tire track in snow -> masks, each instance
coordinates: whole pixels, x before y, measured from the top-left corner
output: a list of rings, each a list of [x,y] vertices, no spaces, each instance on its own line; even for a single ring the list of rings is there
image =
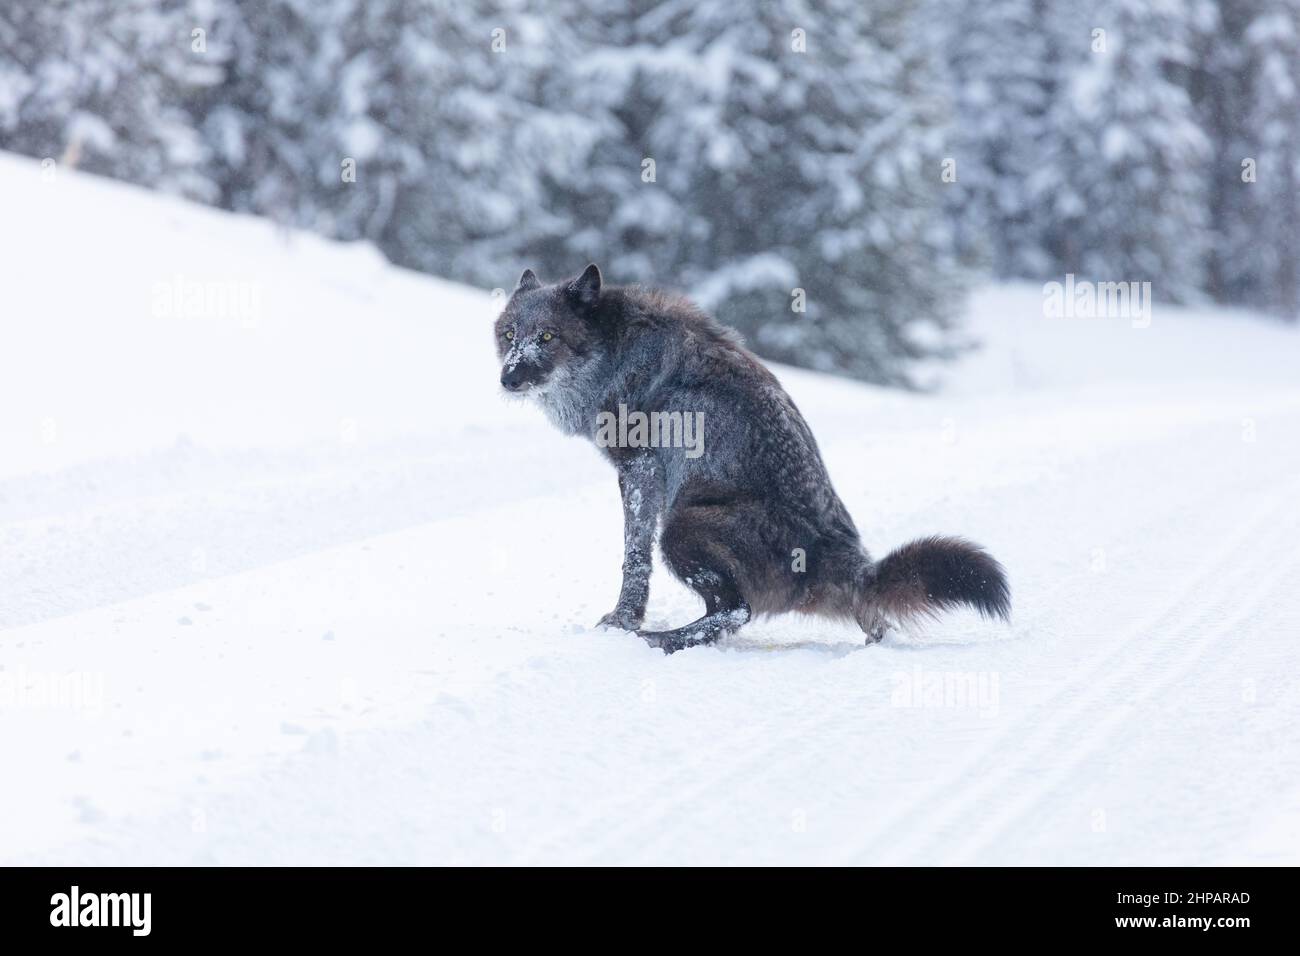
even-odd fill
[[[702,734],[690,742],[691,759],[676,766],[668,775],[656,778],[587,810],[578,820],[559,830],[543,834],[519,854],[518,863],[535,863],[561,848],[583,847],[582,857],[587,860],[599,859],[606,847],[620,844],[629,835],[654,824],[677,807],[698,800],[718,785],[719,775],[709,774],[701,779],[700,767],[717,767],[722,779],[733,778],[771,751],[770,728],[766,723],[755,722],[748,733],[737,738],[732,727],[726,733]],[[663,794],[673,795],[667,802],[662,799]],[[707,749],[700,746],[708,741]],[[644,816],[648,808],[651,816]]]
[[[1089,715],[1101,708],[1115,690],[1155,662],[1172,663],[1179,659],[1170,649],[1185,642],[1190,628],[1213,615],[1222,602],[1240,600],[1240,584],[1258,576],[1257,565],[1236,558],[1257,553],[1260,536],[1269,527],[1278,502],[1288,498],[1272,494],[1235,528],[1226,548],[1210,552],[1158,608],[1124,631],[1108,652],[1058,692],[1030,709],[958,770],[949,775],[904,814],[882,826],[880,839],[845,851],[845,861],[869,858],[872,863],[915,862],[932,859],[932,851],[959,831],[958,821],[971,820],[970,829],[976,829],[980,819],[1000,818],[1001,795],[1008,780],[1023,778],[1027,769],[1039,765],[1052,746],[1067,742],[1066,752],[1078,745],[1071,740],[1071,728],[1087,726]],[[1268,574],[1264,588],[1271,587],[1280,575]],[[1285,534],[1275,530],[1268,540]]]
[[[495,510],[512,475],[530,473],[526,486],[509,488],[511,499],[552,497],[606,478],[580,457],[557,457],[547,472],[535,474],[536,449],[502,442],[495,436],[468,432],[449,436],[424,435],[355,452],[311,445],[296,452],[213,452],[181,444],[135,460],[94,462],[53,475],[0,480],[0,541],[10,559],[0,568],[0,631],[221,578],[399,530]],[[492,478],[481,466],[489,448],[499,463]]]
[[[837,698],[833,714],[822,710],[801,720],[778,722],[783,732],[773,735],[773,723],[755,723],[756,730],[738,744],[730,737],[719,749],[727,759],[706,761],[695,761],[673,774],[672,782],[661,790],[672,795],[669,801],[655,800],[645,805],[652,812],[625,816],[617,826],[601,825],[598,837],[584,844],[584,860],[595,862],[607,857],[628,859],[629,852],[635,852],[672,832],[664,821],[676,819],[684,807],[714,807],[716,813],[730,813],[744,790],[736,783],[753,779],[778,770],[783,777],[791,777],[788,761],[775,761],[774,754],[783,750],[795,760],[819,757],[823,751],[807,745],[811,732],[833,720],[844,722],[843,700]],[[714,768],[718,771],[700,774],[701,768]]]
[[[1029,819],[1061,789],[1069,775],[1076,773],[1080,766],[1105,750],[1117,736],[1122,735],[1128,721],[1140,710],[1140,704],[1158,698],[1158,694],[1183,679],[1203,662],[1206,652],[1223,646],[1225,636],[1243,634],[1242,624],[1262,616],[1269,605],[1266,598],[1295,579],[1296,565],[1294,554],[1286,545],[1290,540],[1289,535],[1276,535],[1272,573],[1247,580],[1258,580],[1258,585],[1235,596],[1218,593],[1214,602],[1191,626],[1189,632],[1200,635],[1187,643],[1192,652],[1180,656],[1173,667],[1153,668],[1164,677],[1136,682],[1138,686],[1126,707],[1094,708],[1100,719],[1084,724],[1086,732],[1081,738],[1072,738],[1069,727],[1061,724],[1040,749],[1040,753],[1060,752],[1069,754],[1070,759],[1059,763],[1047,774],[1034,778],[1034,785],[1016,792],[1012,800],[1002,802],[954,853],[950,862],[964,864],[977,861],[984,850],[997,842],[1020,820]],[[1202,626],[1217,620],[1218,624],[1211,627]]]

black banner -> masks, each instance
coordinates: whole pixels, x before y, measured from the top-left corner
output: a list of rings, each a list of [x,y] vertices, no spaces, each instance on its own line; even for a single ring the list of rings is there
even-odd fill
[[[152,941],[214,944],[271,941],[329,945],[394,941],[416,934],[471,933],[485,944],[512,941],[544,946],[577,935],[608,942],[633,938],[663,945],[736,944],[791,939],[824,942],[848,936],[852,945],[871,946],[900,938],[925,948],[937,943],[982,945],[1003,940],[1085,942],[1128,939],[1149,944],[1236,946],[1292,936],[1292,870],[1238,869],[702,869],[682,870],[494,869],[321,869],[33,868],[0,870],[0,934],[6,943],[55,944],[73,935],[78,943],[147,946]]]

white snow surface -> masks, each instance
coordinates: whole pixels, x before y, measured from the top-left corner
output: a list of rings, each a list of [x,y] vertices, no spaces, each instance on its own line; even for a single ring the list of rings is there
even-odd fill
[[[756,622],[719,645],[665,656],[630,634],[593,629],[618,592],[622,534],[615,475],[590,445],[559,435],[536,409],[500,397],[489,295],[387,266],[377,254],[62,170],[49,182],[35,161],[0,155],[5,331],[0,357],[0,747],[8,770],[0,803],[0,862],[87,864],[546,864],[1143,864],[1300,863],[1300,558],[1296,512],[1300,475],[1300,335],[1255,316],[1157,306],[1149,329],[1118,319],[1045,319],[1037,286],[987,286],[971,299],[967,327],[986,347],[950,368],[934,394],[908,394],[778,367],[818,438],[834,481],[875,554],[927,533],[961,533],[987,546],[1009,569],[1015,612],[1010,627],[960,613],[869,648],[853,627],[790,616]],[[647,625],[676,627],[700,614],[695,596],[657,569]],[[168,304],[165,288],[199,288],[213,300]]]

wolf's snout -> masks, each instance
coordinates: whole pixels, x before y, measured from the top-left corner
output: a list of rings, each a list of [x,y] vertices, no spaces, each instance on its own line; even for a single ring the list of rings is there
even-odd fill
[[[523,370],[518,366],[504,369],[500,377],[501,384],[507,391],[517,391],[525,385],[525,376]]]

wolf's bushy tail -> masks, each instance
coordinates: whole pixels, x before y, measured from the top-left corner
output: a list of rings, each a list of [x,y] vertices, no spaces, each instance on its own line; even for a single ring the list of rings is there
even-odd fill
[[[933,616],[942,611],[964,604],[974,607],[984,616],[1009,620],[1010,608],[1009,586],[1002,566],[981,547],[958,537],[932,536],[911,542],[891,552],[867,569],[865,585],[860,593],[859,622],[870,635],[880,626],[880,615],[899,623]]]

